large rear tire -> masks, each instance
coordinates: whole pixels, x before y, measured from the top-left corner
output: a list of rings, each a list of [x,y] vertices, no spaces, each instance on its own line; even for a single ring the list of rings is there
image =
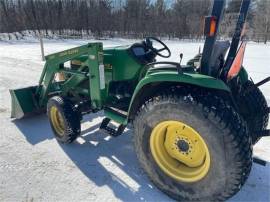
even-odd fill
[[[155,96],[144,104],[140,109],[134,121],[134,141],[136,154],[141,165],[153,183],[162,191],[174,199],[178,200],[193,201],[199,200],[204,201],[218,201],[227,199],[237,193],[245,182],[250,172],[252,164],[252,144],[245,123],[231,106],[218,97],[210,94],[204,94],[200,96],[181,96],[174,94]]]
[[[57,96],[53,96],[55,97],[50,98],[47,105],[47,112],[49,119],[51,127],[57,140],[62,143],[70,143],[74,141],[80,134],[81,132],[80,115],[78,111],[76,109],[73,104],[69,99],[64,99],[63,97]]]
[[[268,105],[266,100],[263,94],[259,88],[255,86],[255,84],[251,81],[247,81],[243,86],[240,95],[238,99],[239,104],[240,112],[243,117],[247,122],[247,123],[252,140],[253,144],[254,144],[260,140],[260,131],[262,131],[266,129],[268,125],[269,116],[268,109]],[[253,90],[248,90],[251,89]]]

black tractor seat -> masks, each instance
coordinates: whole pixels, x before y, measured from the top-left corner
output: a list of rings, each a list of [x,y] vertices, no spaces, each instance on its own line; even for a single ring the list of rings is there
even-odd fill
[[[224,59],[229,47],[230,47],[230,43],[227,39],[227,41],[216,41],[214,46],[213,48],[213,52],[210,60],[209,65],[211,72],[211,76],[215,77],[218,76],[219,73],[221,69],[224,65],[225,59]]]
[[[214,49],[212,55],[210,59],[209,65],[211,72],[210,76],[217,77],[221,69],[224,65],[225,56],[230,46],[230,42],[228,40],[226,41],[216,41],[214,46],[213,49]],[[186,65],[193,66],[196,68],[200,68],[200,64],[202,56],[202,54],[200,53],[186,63],[188,64]]]

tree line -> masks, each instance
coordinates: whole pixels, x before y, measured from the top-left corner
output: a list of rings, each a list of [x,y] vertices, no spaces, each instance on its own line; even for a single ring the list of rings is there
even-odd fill
[[[199,39],[203,38],[204,16],[209,14],[212,4],[212,0],[0,0],[0,32],[10,33],[15,32],[22,33],[23,30],[33,30],[46,36],[54,35],[61,36],[77,36],[90,35],[96,37],[122,37],[139,38],[149,35],[172,38],[187,39]],[[270,0],[253,0],[248,21],[248,35],[251,39],[259,41],[267,41],[270,37]],[[220,37],[227,37],[232,34],[234,27],[232,16],[236,16],[241,0],[229,0],[227,7],[226,16],[221,28],[221,33]]]

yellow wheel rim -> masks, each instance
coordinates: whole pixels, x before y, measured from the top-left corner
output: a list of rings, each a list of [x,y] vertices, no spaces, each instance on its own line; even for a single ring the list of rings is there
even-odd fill
[[[164,121],[155,126],[151,133],[150,142],[150,148],[152,155],[154,159],[158,165],[166,174],[175,179],[179,181],[186,182],[195,182],[200,180],[207,175],[210,167],[210,156],[208,148],[205,142],[198,132],[188,125],[178,121]]]
[[[50,109],[50,116],[53,127],[58,135],[61,136],[63,136],[65,131],[65,127],[64,120],[62,116],[62,115],[57,108],[58,107],[52,106]]]

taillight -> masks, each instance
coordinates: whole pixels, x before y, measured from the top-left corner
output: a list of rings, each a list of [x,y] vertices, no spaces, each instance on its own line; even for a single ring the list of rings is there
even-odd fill
[[[217,30],[217,18],[214,16],[207,16],[205,19],[205,23],[204,34],[207,36],[211,37],[215,35]]]

